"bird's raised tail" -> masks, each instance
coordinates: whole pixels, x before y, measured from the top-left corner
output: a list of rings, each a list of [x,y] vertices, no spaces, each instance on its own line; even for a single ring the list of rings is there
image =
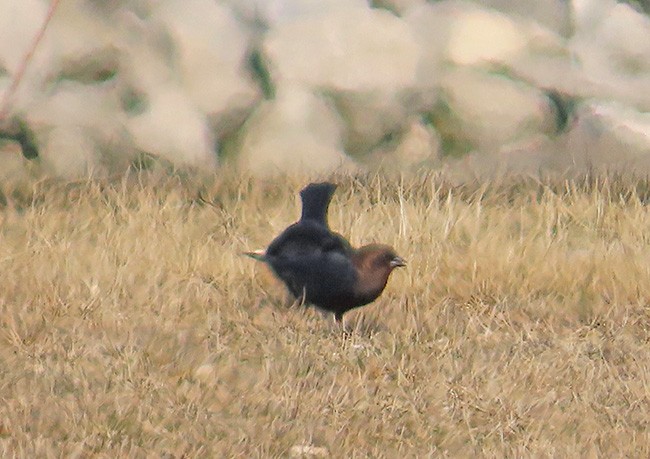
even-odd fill
[[[302,204],[302,212],[300,221],[311,220],[319,223],[328,228],[327,218],[328,208],[337,185],[327,182],[322,183],[312,183],[306,186],[300,193]]]
[[[243,252],[242,254],[261,262],[266,262],[265,251],[263,250],[258,250],[254,251],[248,252]]]

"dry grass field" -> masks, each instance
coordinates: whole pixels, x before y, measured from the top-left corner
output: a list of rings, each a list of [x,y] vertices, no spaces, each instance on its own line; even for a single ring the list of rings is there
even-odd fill
[[[288,305],[284,291],[262,267],[239,253],[262,247],[299,215],[298,190],[307,182],[303,177],[261,182],[252,179],[216,178],[195,181],[181,174],[163,177],[136,175],[114,182],[66,183],[47,181],[1,185],[0,204],[0,457],[386,457],[650,457],[650,184],[611,176],[568,182],[505,179],[487,184],[453,186],[438,175],[339,177],[329,223],[356,244],[379,240],[394,245],[410,266],[394,273],[384,294],[375,304],[346,315],[346,333],[316,310]]]

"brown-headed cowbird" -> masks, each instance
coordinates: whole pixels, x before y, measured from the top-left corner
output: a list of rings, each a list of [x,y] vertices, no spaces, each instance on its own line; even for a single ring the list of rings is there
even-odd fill
[[[353,248],[345,238],[330,230],[327,221],[328,207],[337,185],[329,183],[311,183],[300,192],[302,203],[302,212],[300,220],[287,228],[272,242],[264,253],[250,252],[246,254],[269,265],[273,271],[284,283],[295,298],[303,302],[334,313],[336,322],[341,322],[343,314],[352,309],[371,303],[381,294],[393,269],[407,265],[405,261],[397,255],[392,247],[381,244],[370,244],[357,249]]]

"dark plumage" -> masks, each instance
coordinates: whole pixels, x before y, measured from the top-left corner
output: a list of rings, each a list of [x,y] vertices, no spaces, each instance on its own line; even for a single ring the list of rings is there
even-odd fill
[[[392,247],[380,244],[370,244],[357,249],[353,248],[345,238],[330,230],[327,221],[328,207],[337,185],[329,183],[311,183],[300,192],[302,203],[302,213],[299,221],[291,225],[274,240],[263,254],[252,252],[246,254],[268,264],[274,272],[284,283],[295,298],[335,314],[336,321],[340,322],[344,313],[351,309],[371,303],[381,294],[393,269],[397,267],[405,266],[405,261],[396,254]]]

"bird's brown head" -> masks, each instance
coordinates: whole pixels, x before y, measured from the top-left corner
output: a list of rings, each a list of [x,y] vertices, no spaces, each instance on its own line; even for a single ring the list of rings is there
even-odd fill
[[[358,249],[353,256],[353,262],[357,270],[358,278],[357,292],[370,302],[379,296],[385,287],[388,279],[392,271],[396,268],[406,266],[405,260],[396,254],[395,250],[389,246],[381,244],[371,244]]]
[[[398,267],[406,267],[406,261],[397,255],[395,251],[392,247],[385,245],[374,244],[372,245],[366,246],[358,250],[364,253],[366,259],[366,263],[374,270],[392,272],[392,270]]]

